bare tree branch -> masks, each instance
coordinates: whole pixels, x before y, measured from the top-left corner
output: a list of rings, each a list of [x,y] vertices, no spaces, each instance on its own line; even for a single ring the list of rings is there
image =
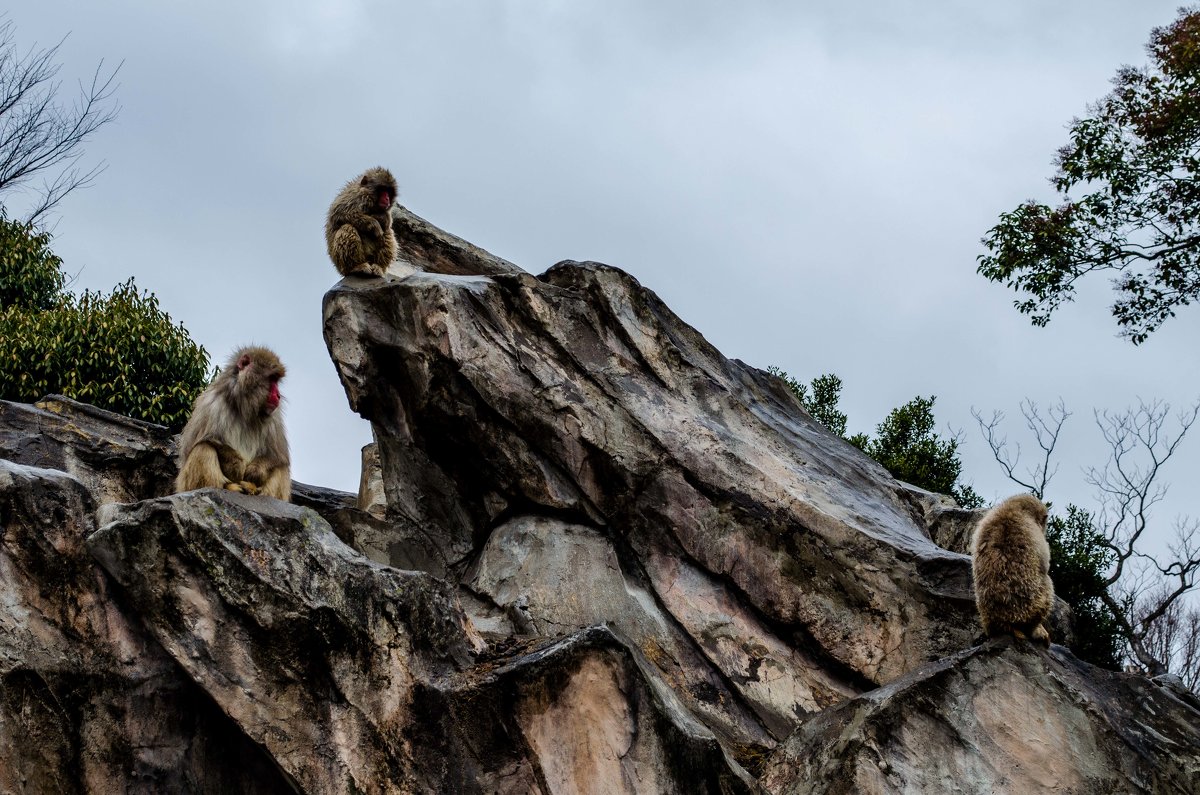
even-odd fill
[[[13,21],[5,20],[0,25],[0,194],[31,190],[37,197],[22,219],[32,224],[43,220],[67,194],[90,183],[104,168],[103,163],[88,169],[79,168],[83,145],[99,128],[115,119],[120,109],[113,99],[117,86],[115,79],[121,65],[107,72],[101,60],[89,82],[80,81],[78,95],[70,105],[59,101],[62,84],[57,78],[60,67],[55,58],[65,39],[46,49],[31,48],[23,55],[16,49]],[[29,188],[29,181],[38,176],[44,178],[40,189]]]
[[[999,427],[1005,416],[1002,411],[994,411],[990,420],[985,421],[980,412],[972,407],[972,414],[979,425],[980,430],[994,457],[1004,470],[1008,478],[1018,485],[1029,490],[1040,499],[1044,497],[1047,485],[1059,469],[1057,465],[1051,466],[1052,457],[1064,422],[1071,416],[1062,400],[1048,408],[1044,417],[1039,406],[1027,397],[1021,403],[1021,411],[1028,429],[1033,433],[1035,441],[1042,452],[1041,460],[1019,477],[1016,472],[1021,453],[1020,444],[1014,444],[1015,452],[1010,455],[1007,448],[1007,438],[999,435]]]
[[[1167,495],[1167,485],[1161,481],[1162,473],[1200,414],[1200,401],[1177,414],[1171,423],[1170,406],[1155,400],[1121,412],[1095,412],[1096,423],[1111,452],[1104,466],[1086,470],[1087,481],[1096,488],[1100,505],[1092,520],[1105,546],[1112,552],[1112,566],[1103,576],[1104,589],[1100,597],[1117,622],[1132,658],[1151,676],[1176,671],[1190,688],[1200,682],[1200,612],[1188,610],[1184,596],[1195,590],[1200,572],[1200,521],[1177,519],[1169,561],[1146,552],[1142,543],[1152,521],[1151,512]],[[989,421],[973,410],[983,436],[1010,480],[1042,497],[1056,470],[1051,461],[1064,420],[1070,415],[1061,401],[1044,413],[1030,401],[1022,401],[1022,414],[1042,453],[1041,460],[1025,474],[1016,474],[1021,449],[1011,455],[999,428],[1005,416],[997,410]]]

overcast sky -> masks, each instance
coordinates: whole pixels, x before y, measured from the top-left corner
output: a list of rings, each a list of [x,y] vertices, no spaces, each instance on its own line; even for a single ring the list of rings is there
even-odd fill
[[[9,11],[19,45],[50,45],[69,32],[60,54],[66,91],[100,62],[124,62],[119,78],[120,117],[87,144],[88,157],[109,165],[93,186],[62,202],[53,245],[80,288],[108,289],[132,275],[219,360],[246,341],[273,345],[290,369],[284,385],[297,480],[356,491],[360,447],[371,439],[368,424],[350,412],[321,337],[320,299],[337,277],[323,250],[323,213],[342,183],[368,166],[386,164],[400,179],[400,202],[434,223],[537,274],[560,259],[596,259],[632,272],[727,355],[807,379],[828,371],[841,375],[851,431],[871,431],[888,410],[918,395],[936,395],[939,422],[962,432],[966,476],[988,499],[1013,493],[980,437],[969,411],[1003,409],[1018,420],[1019,399],[1064,400],[1073,412],[1060,445],[1062,467],[1049,496],[1091,502],[1080,467],[1104,462],[1092,408],[1121,409],[1141,397],[1186,406],[1200,397],[1200,308],[1187,310],[1138,348],[1117,337],[1103,277],[1042,330],[1012,309],[1013,294],[975,274],[980,239],[1002,213],[1027,198],[1053,199],[1047,180],[1071,119],[1104,94],[1120,64],[1145,64],[1149,30],[1173,20],[1178,0],[830,3],[609,0],[448,0],[441,2],[40,2]],[[1199,514],[1200,428],[1168,475],[1175,487],[1159,519],[1166,529],[1178,511]]]

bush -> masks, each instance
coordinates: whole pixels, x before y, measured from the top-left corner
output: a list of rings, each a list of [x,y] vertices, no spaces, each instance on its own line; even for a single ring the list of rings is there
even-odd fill
[[[1075,641],[1070,648],[1080,659],[1111,670],[1120,670],[1125,645],[1119,622],[1101,598],[1108,588],[1107,574],[1115,561],[1115,554],[1103,534],[1096,530],[1090,513],[1074,505],[1068,505],[1066,516],[1053,515],[1048,521],[1046,535],[1051,551],[1050,575],[1056,592],[1072,609]]]
[[[53,392],[109,410],[178,429],[186,422],[195,398],[208,382],[208,355],[204,348],[196,344],[182,325],[174,325],[152,293],[139,291],[131,278],[108,294],[86,291],[78,296],[62,292],[61,260],[48,251],[48,236],[6,221],[0,224],[0,371],[0,399],[31,402]]]
[[[887,468],[894,477],[932,492],[952,495],[960,505],[966,508],[979,508],[985,501],[969,485],[959,484],[962,463],[957,453],[958,440],[954,438],[943,439],[934,432],[936,422],[932,411],[937,397],[926,398],[918,396],[904,405],[892,410],[886,418],[877,425],[875,438],[860,433],[850,437],[849,441]]]
[[[7,219],[0,209],[0,309],[15,306],[35,310],[49,309],[59,300],[66,282],[61,270],[61,259],[48,250],[49,236],[21,223]]]

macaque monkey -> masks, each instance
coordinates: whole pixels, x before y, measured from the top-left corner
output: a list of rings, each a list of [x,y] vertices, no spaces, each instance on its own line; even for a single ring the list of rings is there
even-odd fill
[[[1049,576],[1050,552],[1045,533],[1048,512],[1043,502],[1032,494],[1020,494],[1004,500],[989,511],[976,528],[972,544],[972,566],[978,611],[986,634],[990,637],[1009,635],[1023,639],[1027,637],[1048,646],[1051,640],[1046,626],[1054,601],[1053,584]]]
[[[393,230],[390,210],[397,193],[396,181],[386,168],[377,167],[369,170],[346,185],[332,202],[328,213],[325,231],[328,254],[339,273],[344,276],[351,274],[382,276],[397,255],[397,245]]]
[[[264,347],[245,347],[236,351],[214,381],[196,400],[192,415],[184,429],[179,444],[179,472],[175,484],[176,493],[206,487],[215,487],[248,494],[261,494],[288,501],[291,489],[290,458],[282,417],[277,410],[281,399],[278,385],[286,370],[276,354]]]

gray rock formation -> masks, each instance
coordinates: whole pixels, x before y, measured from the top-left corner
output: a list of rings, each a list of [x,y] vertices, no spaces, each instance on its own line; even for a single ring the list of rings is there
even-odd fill
[[[1047,651],[1001,639],[956,654],[831,709],[804,724],[773,756],[763,779],[767,792],[812,795],[895,792],[900,793],[1194,793],[1200,791],[1200,716],[1172,693],[1144,678],[1109,672],[1083,664],[1059,646]]]
[[[596,263],[561,263],[537,278],[396,208],[401,257],[384,279],[345,278],[324,299],[325,337],[352,406],[374,424],[358,495],[294,483],[294,504],[210,490],[167,496],[174,473],[170,432],[55,397],[30,406],[0,404],[0,792],[387,793],[1193,792],[1200,790],[1200,703],[1176,682],[1094,670],[1065,652],[979,639],[964,548],[977,515],[902,483],[812,420],[776,378],[724,357],[629,275]]]
[[[374,423],[390,517],[436,530],[442,564],[489,607],[562,631],[606,619],[643,644],[664,675],[679,680],[689,708],[711,716],[733,742],[766,745],[785,737],[797,718],[969,645],[976,633],[967,559],[932,543],[919,500],[870,459],[811,420],[776,378],[725,358],[628,275],[599,264],[560,263],[540,278],[515,273],[485,278],[418,273],[396,280],[342,283],[325,297],[326,337],[353,407]],[[590,592],[574,613],[542,574],[546,567]],[[582,574],[588,560],[611,575]]]
[[[95,499],[79,479],[63,473],[0,460],[0,793],[97,793],[130,792],[260,793],[289,790],[272,761],[183,671],[142,625],[138,611],[103,573],[85,548],[85,538],[94,531]],[[105,437],[94,427],[80,430],[80,450],[72,449],[71,456],[95,448]],[[130,460],[139,459],[143,451],[136,445],[130,447]]]

